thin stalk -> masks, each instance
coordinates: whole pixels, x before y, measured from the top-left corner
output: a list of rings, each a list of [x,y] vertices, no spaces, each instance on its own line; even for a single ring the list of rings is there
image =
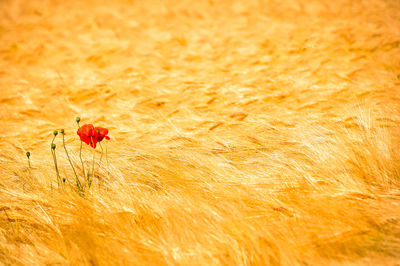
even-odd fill
[[[90,180],[89,185],[89,189],[90,187],[92,182],[95,176],[95,149],[93,152],[93,163],[92,178]]]
[[[31,155],[29,151],[27,153],[26,151],[26,155],[28,159],[29,168],[30,166],[30,155]]]
[[[102,159],[104,151],[102,146],[100,141],[99,144],[101,148],[101,154],[99,164],[101,164]]]
[[[104,150],[102,146],[101,142],[99,142],[99,144],[101,148],[101,154],[99,162],[99,167],[101,167],[101,163],[104,151]],[[99,181],[99,184],[98,184],[100,188],[100,179]]]
[[[59,173],[57,162],[56,156],[54,151],[52,151],[53,156],[53,160],[54,162],[57,175],[57,182],[59,188],[60,182],[60,178],[61,180]]]
[[[91,180],[88,176],[88,187],[90,188],[92,182],[94,178],[95,170],[95,148],[93,148],[93,155],[92,170],[92,176]],[[93,138],[91,135],[91,141],[93,144],[94,146]]]
[[[29,170],[31,167],[31,161],[30,156],[31,158],[31,154],[28,150],[26,153],[26,157],[28,158],[28,162]]]
[[[66,149],[64,133],[62,133],[63,141],[64,150],[65,150],[67,157],[72,168],[75,176],[76,178],[76,184],[79,190],[81,189],[81,184],[77,175],[75,169],[71,160],[68,153],[67,149]]]
[[[57,135],[54,135],[51,145],[51,150],[53,157],[54,162],[57,175],[57,179],[58,187],[59,187],[61,179],[59,173],[57,162],[55,150],[56,145],[55,147],[54,141],[56,136]]]
[[[26,155],[28,160],[28,169],[31,181],[32,181],[32,173],[31,168],[30,157],[31,153],[28,151],[27,153],[26,151]]]
[[[84,164],[82,158],[82,144],[83,146],[82,135],[81,128],[79,122],[77,122],[79,129],[80,133],[81,131],[80,142],[80,150],[79,155],[82,166],[84,179],[86,176],[86,174]]]
[[[108,153],[108,149],[106,144],[106,154],[105,152],[106,156],[107,168],[107,176],[109,179],[109,168]]]

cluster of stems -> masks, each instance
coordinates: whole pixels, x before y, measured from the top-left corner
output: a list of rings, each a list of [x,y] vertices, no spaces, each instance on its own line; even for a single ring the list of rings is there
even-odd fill
[[[76,173],[75,168],[72,162],[68,153],[68,151],[65,144],[65,132],[63,128],[60,132],[61,132],[63,139],[63,146],[69,162],[74,173],[76,180],[76,185],[78,189],[78,190],[82,190],[82,186],[78,177]],[[65,183],[65,179],[63,179],[64,184]]]
[[[82,159],[82,150],[83,142],[81,137],[80,140],[80,144],[79,157],[82,167],[83,174],[85,182],[86,183],[82,184],[75,169],[74,165],[70,157],[66,146],[65,139],[65,130],[61,128],[60,132],[62,135],[62,140],[64,149],[70,165],[73,171],[75,177],[75,181],[77,190],[81,193],[84,191],[85,187],[90,188],[95,174],[95,149],[93,151],[92,174],[89,173],[90,169],[86,174],[84,163]],[[51,144],[51,150],[55,167],[57,178],[58,187],[60,186],[61,180],[64,186],[66,182],[66,178],[60,178],[60,176],[57,162],[56,151],[56,144],[54,143],[55,139],[58,134],[57,129],[53,133],[53,138]],[[81,132],[80,121],[80,117],[77,117],[76,120],[80,133]],[[25,154],[28,158],[28,163],[30,168],[30,153],[28,152]],[[100,164],[103,156],[103,148],[99,142],[101,149]],[[93,142],[93,137],[91,137],[91,141]],[[107,160],[107,153],[106,158]]]

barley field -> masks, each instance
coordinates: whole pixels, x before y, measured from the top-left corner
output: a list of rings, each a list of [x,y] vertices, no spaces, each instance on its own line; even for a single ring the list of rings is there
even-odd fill
[[[400,1],[396,0],[264,0],[134,0],[97,1],[91,0],[0,0],[0,265],[400,265]],[[81,117],[80,125],[87,124],[108,128],[110,140],[101,141],[103,150],[82,143],[82,163],[79,155],[81,142],[75,117]],[[58,179],[51,148],[53,130],[65,129],[65,142],[73,167],[68,162],[60,132],[54,139]],[[92,171],[92,183],[89,189],[81,163],[88,172]],[[83,188],[77,190],[74,169]]]

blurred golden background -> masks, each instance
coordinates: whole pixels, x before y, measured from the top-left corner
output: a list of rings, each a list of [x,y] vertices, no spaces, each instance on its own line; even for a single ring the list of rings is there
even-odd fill
[[[172,1],[60,1],[44,1],[0,0],[0,264],[9,265],[363,265],[398,265],[400,261],[400,152],[399,147],[400,97],[400,2],[396,0],[325,1],[321,0]],[[55,140],[60,176],[67,179],[65,189],[57,189],[57,181],[50,149],[53,130],[65,129],[68,148],[75,167],[80,170],[76,116],[81,116],[82,122],[109,128],[111,140],[106,142],[109,157],[99,163],[100,150],[96,149],[96,175],[91,189],[82,197],[74,191],[74,175],[63,150],[60,135]],[[92,149],[84,144],[83,155],[87,168],[92,165]],[[25,154],[31,151],[30,168]]]

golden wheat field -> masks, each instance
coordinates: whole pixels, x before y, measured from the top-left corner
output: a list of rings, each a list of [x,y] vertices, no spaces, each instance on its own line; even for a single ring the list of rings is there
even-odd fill
[[[148,0],[123,1],[0,0],[0,265],[400,265],[400,0],[288,0],[176,1]],[[103,153],[83,143],[82,160],[87,171],[92,169],[95,154],[93,184],[77,192],[75,175],[64,150],[61,133],[55,139],[55,151],[61,184],[56,173],[51,146],[54,130],[65,129],[65,140],[70,158],[83,187],[86,183],[79,154],[81,144],[74,119],[80,116],[80,125],[87,124],[108,128],[110,140],[102,140]]]

